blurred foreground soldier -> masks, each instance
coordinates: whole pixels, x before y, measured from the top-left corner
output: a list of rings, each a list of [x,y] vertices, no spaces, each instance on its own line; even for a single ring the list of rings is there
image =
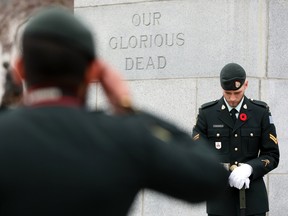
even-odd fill
[[[10,109],[16,107],[21,103],[23,90],[22,87],[22,85],[17,85],[14,81],[13,83],[12,75],[10,69],[9,63],[7,62],[6,61],[3,65],[3,66],[6,71],[6,75],[4,85],[4,93],[2,96],[0,107],[0,110]]]
[[[22,56],[15,62],[15,76],[20,75],[26,82],[28,93],[24,95],[24,106],[0,116],[0,184],[1,188],[0,215],[78,215],[119,216],[126,215],[135,196],[141,189],[148,188],[191,202],[199,202],[215,196],[223,190],[228,183],[228,173],[203,143],[195,144],[190,137],[172,125],[148,114],[135,112],[129,107],[130,103],[129,94],[119,75],[110,70],[96,58],[91,32],[70,13],[58,8],[51,8],[43,11],[30,20],[23,32],[22,47]],[[108,115],[102,112],[91,112],[84,108],[87,85],[95,79],[99,80],[115,108],[122,111],[122,115]]]
[[[223,68],[220,74],[220,82],[223,89],[223,97],[219,100],[207,103],[201,106],[193,133],[193,140],[198,141],[208,138],[209,140],[211,149],[220,157],[223,164],[231,173],[229,177],[229,185],[222,197],[207,202],[207,213],[211,216],[237,216],[241,215],[258,216],[264,216],[269,209],[267,191],[263,180],[263,176],[278,166],[279,160],[279,150],[275,126],[268,106],[265,102],[248,99],[244,94],[248,86],[244,69],[240,65],[233,63],[229,63]]]

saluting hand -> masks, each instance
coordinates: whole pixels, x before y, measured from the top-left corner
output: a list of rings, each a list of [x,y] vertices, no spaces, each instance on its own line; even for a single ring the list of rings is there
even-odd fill
[[[99,81],[103,88],[107,97],[108,97],[109,101],[117,114],[128,113],[126,112],[131,112],[133,111],[132,106],[132,102],[130,92],[128,86],[124,81],[122,78],[121,74],[106,63],[102,60],[97,60],[97,66],[98,70],[97,79]]]

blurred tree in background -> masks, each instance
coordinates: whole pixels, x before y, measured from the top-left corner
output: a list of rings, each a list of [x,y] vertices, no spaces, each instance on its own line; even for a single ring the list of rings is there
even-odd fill
[[[44,6],[53,5],[62,5],[69,8],[73,11],[74,4],[74,0],[0,0],[0,45],[2,45],[2,53],[9,53],[12,46],[14,40],[15,34],[19,25],[25,21],[32,13],[40,7]],[[0,55],[1,58],[1,52]]]
[[[41,7],[45,6],[54,5],[61,5],[68,8],[72,10],[74,9],[74,0],[0,0],[0,102],[7,102],[8,105],[12,103],[11,99],[18,99],[18,91],[17,87],[13,88],[13,84],[9,78],[8,72],[10,67],[9,64],[13,55],[13,45],[17,46],[16,42],[19,37],[19,30],[28,19],[35,11]]]

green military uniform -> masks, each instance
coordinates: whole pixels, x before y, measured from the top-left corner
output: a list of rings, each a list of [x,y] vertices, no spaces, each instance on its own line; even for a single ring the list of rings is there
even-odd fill
[[[193,140],[198,141],[208,138],[210,147],[220,158],[220,162],[228,168],[234,164],[244,163],[248,164],[253,168],[253,172],[250,178],[250,188],[246,190],[246,215],[254,215],[264,213],[269,211],[267,191],[263,180],[263,176],[278,166],[279,160],[279,151],[276,131],[269,108],[265,102],[248,99],[245,95],[240,112],[235,124],[231,117],[223,97],[219,100],[204,104],[199,110],[197,121],[193,131]],[[227,185],[224,195],[207,202],[207,213],[212,215],[235,216],[239,215],[239,189]],[[239,89],[241,85],[236,87]]]
[[[147,188],[191,202],[199,202],[213,197],[224,189],[228,180],[228,172],[218,163],[215,155],[203,145],[196,145],[191,137],[167,122],[145,113],[136,113],[117,116],[108,115],[102,112],[91,112],[86,110],[79,90],[83,90],[83,80],[87,69],[96,56],[91,32],[86,28],[72,15],[62,10],[53,8],[31,19],[23,33],[23,57],[26,69],[26,75],[29,91],[24,97],[25,106],[9,111],[3,111],[0,115],[0,215],[59,216],[67,215],[88,216],[122,216],[126,215],[137,193],[142,189]],[[76,69],[71,67],[70,56],[77,61]],[[69,55],[69,60],[61,54]],[[198,153],[206,151],[205,155]],[[49,57],[45,59],[47,52]]]
[[[145,113],[120,116],[110,116],[100,112],[90,112],[69,102],[60,99],[57,103],[50,104],[45,102],[34,107],[20,108],[0,115],[0,184],[1,188],[0,201],[0,215],[99,215],[113,215],[122,216],[126,215],[137,193],[144,188],[148,188],[191,202],[198,202],[213,197],[224,189],[227,182],[228,174],[222,166],[218,164],[212,154],[203,145],[195,145],[190,136],[185,134],[172,125]],[[206,156],[198,153],[203,151],[207,152]]]

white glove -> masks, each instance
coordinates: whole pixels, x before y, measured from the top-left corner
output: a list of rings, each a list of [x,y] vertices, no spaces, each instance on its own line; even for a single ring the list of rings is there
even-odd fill
[[[251,166],[247,164],[241,164],[241,165],[233,170],[229,177],[229,183],[231,187],[236,187],[234,188],[242,189],[245,184],[245,189],[248,189],[250,184],[250,180],[249,177],[252,173],[253,170]]]

